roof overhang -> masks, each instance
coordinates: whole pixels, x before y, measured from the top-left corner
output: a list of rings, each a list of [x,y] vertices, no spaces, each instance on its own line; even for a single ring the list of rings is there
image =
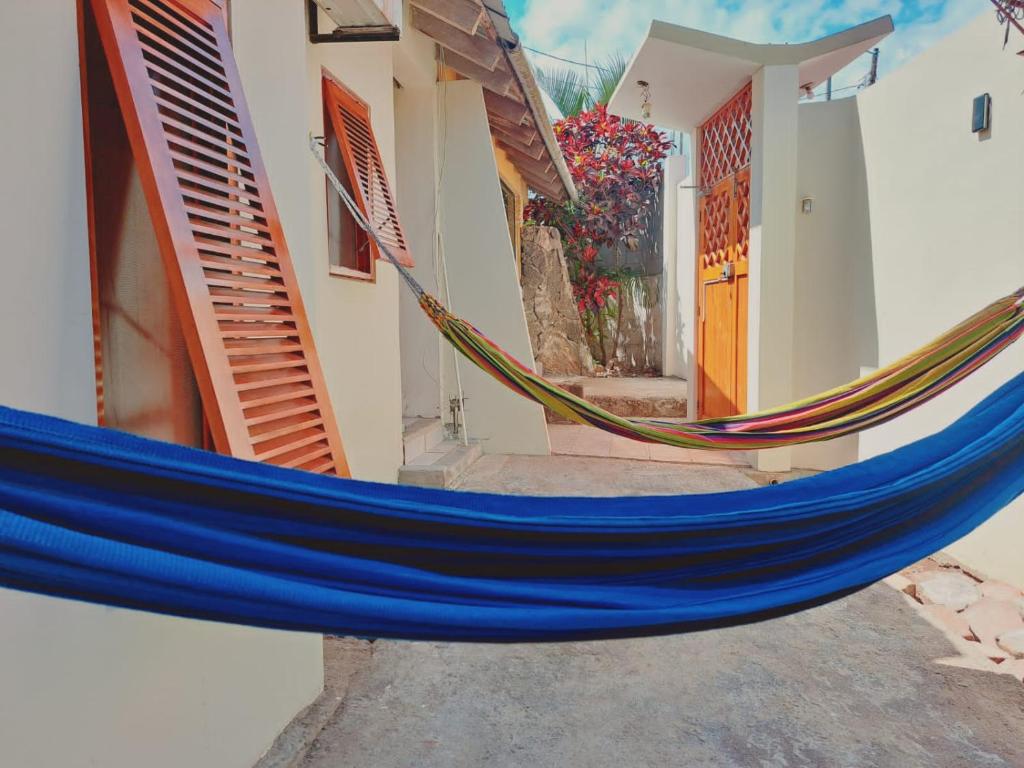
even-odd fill
[[[441,63],[460,77],[475,80],[481,84],[492,138],[510,159],[530,188],[554,200],[577,199],[577,192],[552,129],[540,91],[517,36],[509,24],[507,13],[501,0],[411,0],[411,25],[435,41],[441,50]]]
[[[767,65],[793,65],[799,67],[799,88],[814,88],[885,38],[894,28],[891,16],[884,16],[818,40],[797,44],[756,44],[655,20],[642,44],[635,53],[609,104],[609,111],[623,117],[645,121],[676,130],[688,130],[700,124],[753,77],[758,70]],[[638,81],[649,83],[652,116],[645,118],[641,112],[641,92]]]

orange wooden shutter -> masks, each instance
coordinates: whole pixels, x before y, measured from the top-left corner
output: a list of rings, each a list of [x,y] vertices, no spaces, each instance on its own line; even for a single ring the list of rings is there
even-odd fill
[[[356,200],[363,213],[376,229],[380,237],[400,263],[406,266],[413,266],[414,262],[408,250],[370,119],[368,106],[340,84],[325,74],[324,81],[324,101],[330,123],[338,140],[349,177],[355,182]],[[371,246],[379,259],[381,253],[371,238]]]
[[[234,456],[324,473],[348,476],[347,463],[279,219],[270,190],[230,46],[220,0],[90,0],[141,178],[216,450]]]

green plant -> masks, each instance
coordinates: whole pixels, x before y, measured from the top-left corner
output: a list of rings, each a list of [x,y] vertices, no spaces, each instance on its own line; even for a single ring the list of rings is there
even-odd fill
[[[601,104],[607,104],[626,71],[628,63],[625,57],[619,52],[609,56],[600,64],[596,64],[592,66],[594,81],[592,85],[590,72],[583,76],[579,71],[567,68],[536,69],[537,80],[558,108],[564,118],[574,117]]]
[[[525,211],[528,220],[557,228],[561,235],[577,306],[595,358],[606,366],[615,355],[621,330],[623,301],[620,288],[627,282],[632,289],[641,276],[618,265],[610,269],[597,263],[599,248],[619,249],[622,244],[632,250],[647,232],[657,200],[661,178],[661,162],[672,145],[663,134],[652,126],[609,115],[604,104],[597,104],[594,108],[556,122],[554,130],[579,193],[579,201],[562,203],[541,197],[533,198]]]

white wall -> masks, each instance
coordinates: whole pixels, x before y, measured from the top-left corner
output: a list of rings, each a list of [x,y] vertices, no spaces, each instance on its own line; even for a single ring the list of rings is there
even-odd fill
[[[480,86],[472,81],[445,82],[438,88],[443,108],[441,129],[445,161],[440,197],[444,257],[447,264],[450,309],[477,325],[478,329],[531,369],[534,362],[516,269],[516,263],[500,193],[500,184]],[[517,395],[464,359],[458,360],[466,403],[466,420],[469,436],[482,441],[487,452],[544,455],[550,451],[542,407]],[[444,374],[445,401],[456,393],[455,382],[448,367]]]
[[[832,101],[799,105],[798,198],[812,197],[812,213],[796,213],[796,247],[793,363],[794,399],[814,395],[858,378],[863,367],[878,367],[878,345],[875,315],[867,187],[856,97]],[[829,469],[858,460],[858,435],[793,448],[794,465],[805,468]]]
[[[683,155],[672,155],[665,159],[663,174],[663,239],[662,243],[663,263],[663,320],[662,337],[663,341],[662,366],[663,375],[689,379],[689,363],[693,353],[693,281],[692,277],[694,260],[693,191],[684,188],[692,183],[688,177],[688,158]],[[688,282],[682,273],[691,273]]]
[[[387,262],[377,261],[377,281],[373,283],[330,275],[327,247],[325,178],[308,150],[308,133],[323,134],[321,71],[325,68],[369,104],[374,131],[393,187],[396,179],[392,50],[391,43],[355,43],[312,45],[307,42],[304,3],[275,0],[233,0],[232,5],[233,41],[248,101],[289,246],[295,262],[324,373],[353,477],[394,483],[402,458],[402,415],[397,272]]]
[[[793,304],[795,257],[795,224],[798,111],[793,95],[798,89],[798,73],[796,65],[762,67],[752,78],[752,126],[749,265],[747,411],[755,411],[789,403],[793,394]],[[751,453],[751,463],[761,471],[784,471],[790,469],[791,451],[788,447]]]
[[[373,126],[416,265],[413,271],[427,289],[443,295],[434,248],[434,179],[439,170],[432,143],[446,137],[442,198],[443,240],[454,308],[491,333],[524,362],[533,363],[495,162],[479,86],[468,82],[436,86],[435,44],[415,30],[406,29],[399,43],[307,44],[303,3],[282,3],[275,0],[234,0],[232,7],[233,40],[257,134],[311,317],[318,350],[354,477],[393,482],[402,460],[402,415],[438,416],[455,390],[452,356],[388,263],[378,260],[376,284],[329,276],[324,206],[326,182],[305,146],[307,132],[323,132],[320,86],[322,66],[369,104]],[[541,409],[514,395],[460,359],[471,437],[483,440],[489,452],[548,453],[547,433]],[[449,95],[447,112],[437,102],[443,92]]]
[[[397,171],[397,202],[405,235],[415,262],[411,272],[425,289],[435,295],[440,295],[436,244],[437,224],[436,188],[438,159],[438,130],[437,70],[434,41],[408,26],[394,50],[395,76],[401,87],[395,90],[395,148]],[[441,347],[444,343],[433,325],[424,315],[414,294],[403,287],[399,291],[402,377],[403,416],[432,418],[441,416]]]
[[[1020,60],[1009,48],[1004,52],[990,15],[986,14],[852,99],[800,107],[800,194],[814,196],[814,213],[798,217],[795,381],[801,396],[838,384],[914,350],[994,299],[1024,284],[1024,189],[1019,182],[1024,172],[1024,98],[1021,94]],[[797,455],[802,466],[830,466],[883,453],[941,429],[1024,368],[1024,348],[1019,343],[933,402],[848,441],[803,447]],[[1024,585],[1024,562],[1019,545],[1024,538],[1024,501],[1020,499],[949,551],[980,571]],[[970,132],[971,101],[985,91],[993,96],[992,129],[988,136]]]
[[[0,590],[0,763],[18,768],[175,766],[246,767],[259,757],[292,716],[316,696],[322,685],[322,657],[320,636],[243,628],[155,616]],[[6,106],[0,128],[0,229],[6,242],[0,256],[9,290],[0,310],[0,353],[7,362],[0,377],[0,403],[93,424],[96,410],[92,349],[91,308],[75,2],[71,0],[7,0],[0,5],[0,98]]]
[[[437,99],[436,86],[432,82],[429,87],[404,87],[395,94],[397,158],[399,169],[397,201],[405,234],[416,263],[411,272],[428,293],[439,295],[439,282],[435,256],[436,208],[434,190],[436,175],[435,155]],[[400,291],[403,416],[432,418],[440,416],[440,382],[441,338],[420,307],[417,297],[403,286]]]
[[[0,4],[0,97],[4,106],[0,126],[0,228],[5,243],[0,251],[7,296],[0,306],[0,350],[5,361],[0,379],[0,402],[95,424],[96,408],[88,239],[84,190],[84,158],[75,0],[51,0],[43,4],[29,0],[11,0]]]
[[[322,641],[319,635],[262,630],[152,615],[0,590],[0,763],[11,768],[139,768],[251,768],[300,708],[313,701],[322,686]]]
[[[914,349],[994,299],[1024,285],[1024,141],[1024,103],[1021,61],[1012,45],[1002,50],[1000,35],[988,12],[858,97],[870,204],[871,251],[879,362],[886,363]],[[870,456],[942,428],[1012,376],[1024,370],[1024,346],[1017,344],[957,387],[921,409],[867,433],[861,438],[861,456]],[[1018,500],[978,531],[951,548],[951,553],[984,571],[1024,585],[1024,557],[1020,556],[1024,533],[1024,500]],[[992,95],[992,130],[986,137],[970,133],[971,99],[985,91]]]

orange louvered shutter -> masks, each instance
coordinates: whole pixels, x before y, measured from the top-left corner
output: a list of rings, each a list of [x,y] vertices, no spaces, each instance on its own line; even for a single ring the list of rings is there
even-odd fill
[[[347,463],[279,219],[270,190],[228,39],[221,0],[90,0],[119,101],[207,417],[215,448],[221,453],[316,472],[348,476]]]
[[[343,86],[325,73],[323,81],[325,109],[339,144],[349,178],[355,180],[356,201],[381,238],[401,264],[412,267],[414,262],[408,250],[390,187],[371,124],[368,106]],[[380,257],[377,246],[371,239],[371,246],[379,259]]]

